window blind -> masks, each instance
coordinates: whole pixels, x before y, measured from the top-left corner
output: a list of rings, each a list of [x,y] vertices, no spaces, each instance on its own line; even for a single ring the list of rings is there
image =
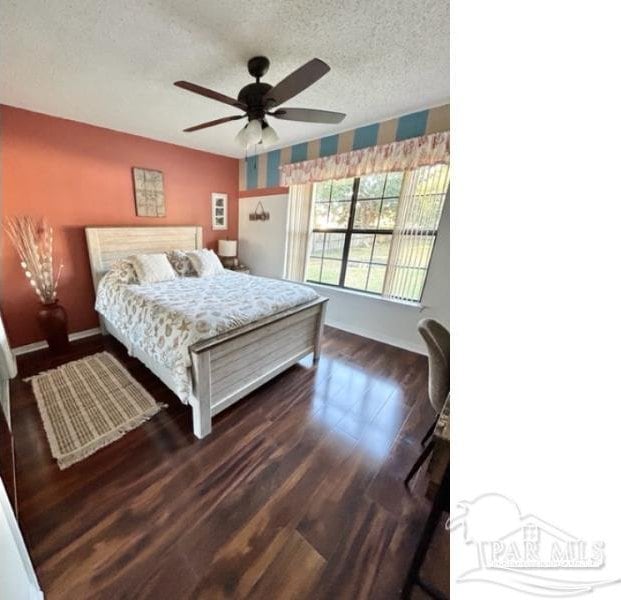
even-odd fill
[[[446,163],[420,167],[412,171],[406,172],[403,181],[384,283],[383,296],[393,299],[404,301],[419,301],[422,297],[423,290],[449,183],[449,167]]]

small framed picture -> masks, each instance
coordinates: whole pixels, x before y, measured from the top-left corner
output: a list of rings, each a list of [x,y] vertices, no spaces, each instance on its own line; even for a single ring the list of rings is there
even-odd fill
[[[212,230],[224,230],[228,228],[228,195],[224,193],[211,193],[212,209]]]

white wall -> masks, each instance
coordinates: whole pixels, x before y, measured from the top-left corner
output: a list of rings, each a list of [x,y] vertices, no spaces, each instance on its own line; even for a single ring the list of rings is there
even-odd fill
[[[384,299],[345,291],[325,286],[312,286],[321,294],[330,298],[326,318],[326,324],[357,334],[421,353],[426,353],[425,347],[416,330],[416,325],[421,318],[432,317],[449,327],[450,322],[449,297],[450,202],[447,196],[421,306],[394,303]],[[282,277],[284,269],[284,255],[286,224],[287,194],[259,197],[241,198],[239,202],[239,254],[241,261],[249,266],[253,274],[274,277]],[[270,215],[270,221],[250,221],[248,215],[253,211],[260,200]]]
[[[0,479],[0,598],[15,600],[43,600],[43,595],[39,587],[36,575],[20,532],[2,481]]]
[[[281,278],[284,273],[284,254],[286,230],[286,213],[288,196],[284,194],[259,197],[239,198],[239,247],[238,252],[240,260],[250,268],[253,274],[270,277]],[[249,221],[249,215],[255,211],[260,200],[265,210],[270,213],[270,219],[266,221]]]

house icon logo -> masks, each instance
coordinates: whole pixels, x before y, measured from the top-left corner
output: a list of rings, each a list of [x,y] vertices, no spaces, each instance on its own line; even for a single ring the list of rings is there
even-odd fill
[[[524,515],[515,501],[500,494],[484,494],[471,501],[462,501],[457,504],[458,514],[447,522],[447,530],[461,531],[466,545],[474,548],[476,552],[475,566],[458,576],[457,582],[488,582],[542,597],[568,597],[590,592],[597,588],[618,583],[621,579],[593,579],[593,571],[605,566],[605,546],[603,542],[585,540],[567,532],[532,514]]]

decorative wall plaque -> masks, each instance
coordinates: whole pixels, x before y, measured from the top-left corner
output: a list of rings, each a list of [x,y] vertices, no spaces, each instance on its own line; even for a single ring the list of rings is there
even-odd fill
[[[249,214],[249,221],[265,221],[270,219],[270,213],[265,210],[261,201],[259,201],[256,208],[253,212]]]
[[[132,168],[136,211],[136,215],[143,217],[165,217],[165,204],[163,178],[163,173],[160,171],[134,167]]]

